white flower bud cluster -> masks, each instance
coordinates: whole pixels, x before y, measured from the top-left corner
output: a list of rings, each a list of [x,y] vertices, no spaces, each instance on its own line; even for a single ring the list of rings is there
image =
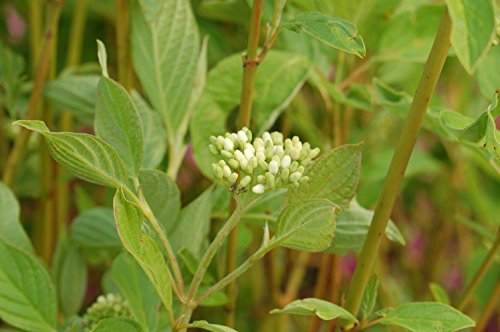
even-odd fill
[[[209,147],[211,153],[222,158],[219,162],[212,165],[216,178],[236,193],[245,192],[249,186],[253,193],[262,194],[268,190],[281,187],[293,186],[297,187],[302,183],[308,182],[308,177],[303,175],[305,169],[319,153],[319,148],[310,149],[310,143],[302,143],[298,137],[284,139],[280,132],[265,132],[261,137],[257,138],[252,142],[252,132],[246,127],[235,133],[226,133],[225,136],[210,136],[211,143]]]
[[[120,317],[132,318],[129,306],[127,301],[122,299],[120,295],[110,294],[106,295],[100,295],[97,299],[87,310],[83,318],[83,322],[86,328],[86,331],[90,331],[99,321],[105,318]]]

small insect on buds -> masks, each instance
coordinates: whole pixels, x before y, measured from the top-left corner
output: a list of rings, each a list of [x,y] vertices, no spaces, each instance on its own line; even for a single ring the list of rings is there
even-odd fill
[[[243,128],[236,133],[227,133],[223,136],[210,136],[209,152],[221,159],[213,167],[215,177],[234,194],[240,194],[251,190],[255,194],[262,194],[269,190],[291,186],[296,187],[308,181],[308,177],[304,175],[305,169],[319,153],[319,148],[312,149],[309,143],[302,143],[298,137],[284,139],[283,134],[276,132],[271,133],[266,132],[253,140],[252,132],[247,128]]]

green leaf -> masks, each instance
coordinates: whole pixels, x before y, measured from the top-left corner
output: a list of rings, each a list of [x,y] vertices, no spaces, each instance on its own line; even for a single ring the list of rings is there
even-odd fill
[[[369,229],[374,212],[364,208],[355,200],[353,200],[349,208],[338,215],[336,219],[336,228],[335,237],[332,242],[331,247],[329,250],[334,253],[342,255],[349,252],[360,252]],[[388,222],[385,233],[388,239],[402,245],[406,244],[405,240],[396,225],[391,221]]]
[[[142,168],[156,168],[162,161],[165,155],[167,148],[167,139],[166,141],[167,134],[163,122],[159,113],[152,110],[145,100],[136,91],[132,91],[132,99],[136,106],[143,124],[144,130],[144,154],[142,164]]]
[[[177,252],[183,249],[186,249],[196,257],[201,258],[203,249],[207,242],[207,238],[210,227],[210,214],[212,209],[213,195],[213,187],[209,187],[205,192],[198,197],[181,211],[177,222],[172,232],[170,237],[173,246]]]
[[[144,147],[144,138],[142,122],[138,112],[132,100],[125,89],[116,82],[106,77],[102,77],[99,82],[95,118],[95,127],[96,135],[114,147],[123,162],[127,172],[131,176],[136,176],[142,163]]]
[[[304,315],[311,316],[315,315],[323,320],[331,320],[337,318],[341,318],[353,322],[357,322],[356,318],[346,310],[339,306],[329,302],[320,299],[312,298],[305,298],[307,299],[296,300],[292,302],[287,305],[282,309],[275,309],[271,311],[271,314],[285,314]]]
[[[9,113],[10,117],[14,119],[18,117],[18,107],[15,105],[22,91],[22,89],[25,78],[23,74],[25,70],[25,62],[22,56],[14,52],[2,42],[0,42],[0,59],[3,59],[0,63],[0,106],[5,108]]]
[[[55,291],[47,271],[38,259],[23,251],[14,247],[0,239],[0,289],[0,318],[12,326],[18,327],[24,330],[36,332],[55,332],[57,304]]]
[[[78,313],[83,303],[87,286],[87,267],[85,259],[76,246],[68,240],[67,236],[63,235],[59,239],[55,255],[53,261],[53,274],[57,287],[57,291],[60,308],[66,318]]]
[[[19,220],[20,210],[19,204],[14,194],[7,186],[0,181],[0,239],[1,239],[28,252],[33,253],[34,251],[31,242]]]
[[[115,220],[120,237],[124,246],[134,257],[147,275],[160,297],[167,311],[172,311],[172,295],[171,282],[169,275],[168,268],[163,255],[152,236],[146,233],[148,227],[143,227],[143,223],[144,217],[139,208],[133,203],[126,198],[124,190],[121,186],[117,191],[113,201]]]
[[[346,20],[336,17],[329,16],[316,12],[299,13],[293,20],[283,23],[282,26],[290,30],[297,32],[303,32],[316,39],[330,46],[348,53],[354,54],[361,58],[365,56],[366,52],[362,37],[358,34],[357,27],[352,23]]]
[[[173,135],[185,118],[197,68],[200,41],[195,19],[189,1],[171,0],[155,0],[151,1],[135,0],[131,2],[131,23],[132,27],[131,40],[131,52],[134,68],[155,110],[163,115],[169,135]]]
[[[164,172],[148,169],[144,169],[140,171],[139,176],[140,185],[144,195],[155,216],[164,228],[167,234],[171,234],[176,224],[181,206],[180,193],[174,181]]]
[[[77,119],[87,124],[93,123],[97,94],[97,88],[100,77],[97,75],[79,75],[70,74],[57,77],[55,80],[48,81],[44,88],[44,96],[51,104],[62,110],[71,113]]]
[[[447,305],[433,302],[415,302],[401,305],[388,312],[385,317],[380,320],[379,324],[390,325],[394,325],[402,327],[415,332],[442,331],[452,332],[469,327],[473,327],[475,324],[473,320],[459,311]]]
[[[490,98],[500,86],[500,75],[497,73],[500,72],[500,46],[497,45],[491,48],[484,58],[479,63],[475,75],[482,95],[487,98]]]
[[[76,245],[85,248],[113,248],[111,249],[121,248],[121,242],[117,232],[114,220],[113,211],[111,208],[100,207],[96,207],[82,213],[75,218],[71,226],[71,238]]]
[[[100,320],[94,328],[89,332],[142,332],[143,330],[140,325],[136,322],[130,319],[121,317],[114,317],[112,318],[107,318]]]
[[[222,60],[209,72],[204,91],[195,108],[190,130],[193,144],[194,157],[205,176],[212,178],[213,171],[211,164],[215,161],[215,157],[208,150],[209,136],[224,134],[226,130],[226,122],[232,111],[239,105],[242,80],[242,66],[241,53],[237,53]],[[281,51],[270,50],[265,59],[260,65],[256,75],[252,119],[258,132],[262,132],[270,128],[296,95],[302,86],[307,76],[310,64],[305,58]]]
[[[287,204],[296,204],[308,199],[315,198],[328,200],[332,202],[341,209],[347,209],[351,200],[354,197],[359,179],[361,164],[361,153],[359,145],[343,145],[324,154],[309,166],[305,171],[305,175],[309,177],[309,181],[298,188],[289,189],[287,193],[286,200]]]
[[[205,330],[213,332],[237,332],[237,331],[229,327],[221,325],[215,324],[211,324],[206,321],[194,321],[193,323],[189,324],[189,327],[199,328]]]
[[[142,269],[130,255],[122,254],[117,257],[112,264],[111,275],[113,280],[120,290],[121,294],[125,297],[135,318],[141,325],[145,331],[155,331],[159,320],[159,313],[160,299],[155,289]]]
[[[429,287],[435,300],[436,301],[445,304],[450,305],[450,299],[448,294],[444,288],[438,284],[436,283],[430,283]]]
[[[107,54],[105,46],[100,40],[97,40],[98,56],[99,63],[102,71],[102,76],[106,77],[104,78],[109,78],[108,70],[107,65]]]
[[[325,199],[307,199],[302,202],[298,202],[288,205],[281,213],[278,220],[278,226],[275,237],[271,240],[271,244],[304,251],[313,252],[322,251],[329,247],[334,235],[335,227],[334,215],[335,205],[331,202]]]
[[[122,162],[115,149],[101,139],[92,135],[66,132],[56,133],[50,132],[43,121],[31,120],[21,120],[14,123],[39,133],[44,136],[47,141],[51,154],[56,161],[67,168],[78,177],[89,182],[112,187],[116,187],[128,184],[128,179]]]
[[[365,289],[362,300],[360,310],[360,315],[362,320],[365,320],[373,311],[375,307],[377,299],[379,282],[377,275],[374,274],[370,279]]]
[[[446,0],[452,23],[452,29],[451,38],[452,46],[458,58],[466,70],[471,74],[480,58],[490,45],[496,26],[493,4],[492,0]]]

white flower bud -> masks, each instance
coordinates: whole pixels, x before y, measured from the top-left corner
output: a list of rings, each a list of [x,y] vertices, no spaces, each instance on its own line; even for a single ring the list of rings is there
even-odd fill
[[[256,168],[258,165],[258,161],[256,157],[252,157],[251,159],[250,157],[249,164],[250,165],[252,166],[252,168]]]
[[[281,167],[286,169],[290,167],[291,161],[291,157],[289,155],[285,155],[281,161]]]
[[[251,182],[251,177],[248,175],[246,175],[240,182],[240,186],[245,187]]]
[[[267,141],[271,141],[272,143],[272,139],[271,136],[269,132],[264,132],[262,135],[262,139],[264,142],[265,144]]]
[[[312,149],[309,155],[309,158],[313,159],[319,155],[320,151],[320,149],[319,148],[315,148],[313,149]]]
[[[258,151],[256,154],[256,159],[257,157],[258,161],[265,161],[266,157],[264,152],[262,151]]]
[[[256,151],[253,145],[249,143],[246,143],[244,147],[244,150],[248,150],[247,149],[251,151],[252,153],[256,153],[254,152]]]
[[[302,173],[298,172],[295,172],[290,175],[290,179],[292,182],[296,182],[299,181],[302,176]]]
[[[266,181],[266,179],[264,175],[258,175],[257,178],[257,182],[261,184],[265,183]]]
[[[214,145],[210,144],[209,146],[209,150],[212,154],[217,155],[219,154],[219,151]]]
[[[219,179],[222,179],[224,174],[223,175],[223,171],[222,169],[219,165],[215,164],[212,165],[214,171],[215,177]]]
[[[219,166],[223,167],[227,165],[225,161],[223,160],[221,160],[218,162]]]
[[[244,158],[239,161],[239,162],[242,169],[248,168],[246,167],[249,165],[248,160],[247,160]]]
[[[284,143],[285,149],[287,150],[291,150],[293,148],[293,144],[291,140],[292,139],[287,138]]]
[[[249,149],[245,149],[244,151],[244,155],[247,160],[250,160],[253,156],[254,158],[254,153]]]
[[[274,155],[273,146],[270,146],[266,148],[265,153],[266,159],[271,159],[273,156]]]
[[[263,140],[260,138],[256,138],[253,144],[256,150],[261,149],[259,148],[264,148],[265,145]]]
[[[299,166],[297,169],[298,172],[303,173],[304,173],[305,168],[303,166]]]
[[[232,151],[234,148],[234,144],[232,140],[228,138],[225,138],[224,141],[224,149],[227,151]]]
[[[299,159],[301,151],[295,147],[290,150],[290,155],[293,160],[295,160]]]
[[[224,137],[220,136],[219,135],[216,139],[215,144],[218,149],[221,150],[224,148]]]
[[[284,154],[284,150],[282,145],[276,145],[273,147],[273,151],[275,155],[280,155],[280,156]]]
[[[234,169],[238,169],[240,166],[239,162],[234,159],[229,159],[228,162],[229,166]]]
[[[246,135],[247,136],[249,141],[252,141],[252,133],[247,127],[243,127],[242,130]]]
[[[228,181],[231,183],[232,183],[236,182],[238,178],[238,174],[234,172],[235,173],[233,173],[228,177]]]
[[[273,160],[269,163],[269,172],[271,172],[273,174],[277,174],[279,170],[279,165],[277,161]]]
[[[243,154],[240,150],[236,150],[234,153],[234,155],[236,159],[237,160],[241,163],[244,160],[246,160],[245,156]]]
[[[290,166],[290,172],[295,172],[297,169],[299,165],[297,161],[293,161]]]
[[[283,134],[279,132],[273,132],[271,135],[272,140],[274,144],[283,144]]]
[[[233,158],[233,154],[230,152],[225,150],[221,150],[220,152],[222,156],[225,156],[223,157],[230,159],[228,158]]]
[[[232,172],[230,167],[226,165],[226,166],[223,167],[223,173],[224,177],[228,177],[230,176]]]
[[[241,129],[237,134],[238,140],[244,143],[248,142],[248,138],[246,134]]]
[[[258,165],[264,170],[266,171],[268,169],[268,165],[267,162],[263,161],[265,160],[260,160],[259,158],[258,163]]]
[[[286,182],[286,180],[287,182],[290,174],[289,169],[285,169],[287,168],[283,169],[282,168],[280,175],[282,180]]]
[[[263,194],[265,191],[265,186],[262,184],[258,184],[256,185],[252,188],[252,192],[254,192],[256,194]]]
[[[298,136],[294,136],[292,139],[292,143],[295,145],[298,143],[300,143],[300,138]]]

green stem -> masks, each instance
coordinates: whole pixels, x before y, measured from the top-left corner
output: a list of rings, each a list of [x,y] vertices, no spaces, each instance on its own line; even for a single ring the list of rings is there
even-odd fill
[[[29,25],[30,44],[30,48],[32,71],[34,75],[37,71],[38,64],[37,61],[40,49],[40,41],[42,38],[42,0],[33,0],[29,2],[29,18],[30,16]]]
[[[432,94],[435,88],[448,53],[450,43],[451,21],[446,8],[428,59],[421,78],[406,121],[402,130],[400,139],[389,168],[379,200],[376,206],[374,215],[368,233],[358,260],[357,266],[346,299],[345,308],[356,316],[359,310],[363,294],[372,272],[374,264],[387,223],[391,214],[407,165]],[[344,328],[349,327],[347,321],[340,322]]]
[[[225,307],[225,325],[230,327],[234,327],[234,322],[237,296],[236,293],[237,291],[235,282],[228,284],[226,291],[228,298],[228,302]],[[238,227],[236,226],[230,234],[228,238],[228,246],[226,264],[226,272],[236,270],[237,260],[237,255],[238,233]],[[235,210],[237,203],[233,198],[230,205],[231,212]]]
[[[182,164],[187,148],[187,146],[183,145],[182,142],[176,143],[174,142],[169,144],[169,148],[168,151],[169,157],[167,170],[167,174],[171,179],[175,181],[177,177],[178,172]]]
[[[238,203],[230,218],[226,222],[223,226],[219,231],[202,258],[200,263],[195,273],[188,292],[187,299],[189,303],[195,298],[198,291],[199,287],[208,268],[211,262],[217,251],[222,245],[224,241],[230,233],[238,223],[244,213],[244,209],[240,203]],[[190,307],[194,308],[195,306]]]
[[[130,25],[128,0],[116,0],[116,30],[118,66],[118,75],[119,81],[128,92],[132,87],[132,68],[130,54],[130,44],[129,35]]]
[[[29,120],[37,118],[37,110],[43,97],[43,87],[49,70],[52,50],[55,43],[55,33],[57,25],[64,2],[63,0],[53,0],[48,2],[48,21],[42,44],[41,54],[37,65],[37,69],[34,82],[33,90],[30,97],[26,117]],[[22,128],[7,159],[5,169],[2,180],[7,186],[12,186],[18,169],[26,148],[27,143],[32,131]]]
[[[143,194],[137,179],[135,182],[138,189],[139,198],[127,188],[123,189],[127,191],[128,195],[133,198],[135,202],[140,208],[146,219],[148,219],[164,248],[167,254],[168,259],[173,271],[173,276],[174,277],[170,276],[175,283],[174,287],[175,287],[174,291],[181,301],[184,301],[185,293],[184,284],[183,280],[182,275],[178,261],[174,251],[168,239],[162,229],[159,223],[150,207],[147,202]]]
[[[194,307],[198,306],[203,300],[217,292],[220,291],[243,274],[249,269],[268,252],[274,248],[274,246],[270,245],[260,249],[251,256],[235,270],[230,273],[214,285],[208,289],[196,299],[193,303]]]
[[[260,34],[261,18],[262,14],[263,0],[254,0],[252,9],[248,42],[246,55],[244,57],[244,66],[242,88],[241,92],[239,116],[238,123],[238,127],[248,127],[250,123],[255,76],[258,63],[258,45]]]
[[[496,254],[500,246],[500,228],[499,226],[497,233],[495,241],[493,245],[490,249],[488,255],[475,275],[473,279],[467,288],[465,292],[457,306],[457,309],[463,310],[473,295],[475,290],[484,276],[487,272],[489,268],[495,260]]]

